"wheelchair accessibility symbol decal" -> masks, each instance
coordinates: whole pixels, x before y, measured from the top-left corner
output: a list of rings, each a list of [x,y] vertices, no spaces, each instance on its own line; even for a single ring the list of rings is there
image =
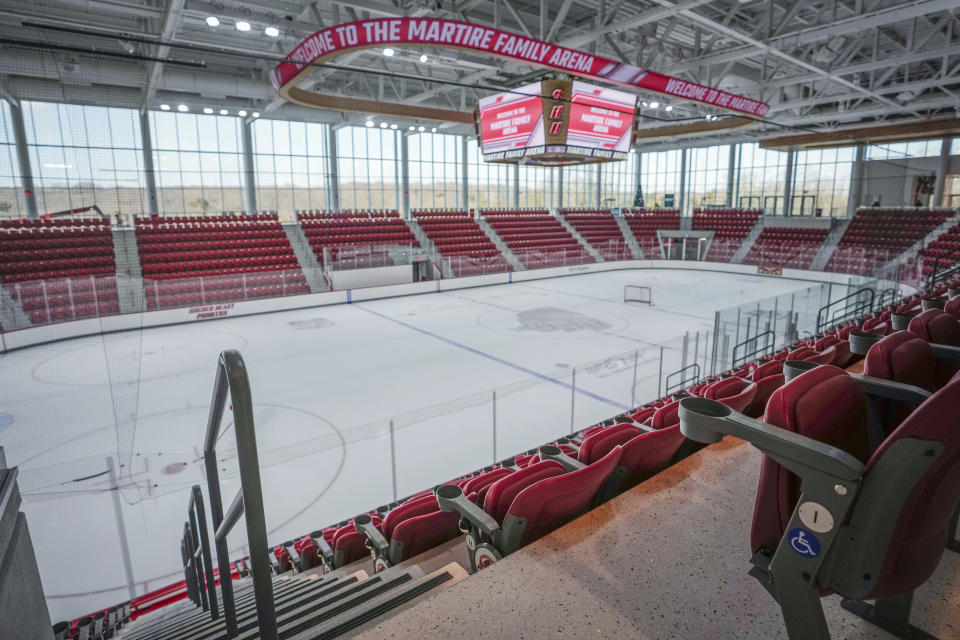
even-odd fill
[[[819,540],[810,532],[801,528],[794,528],[788,532],[788,540],[794,551],[802,556],[810,558],[814,558],[820,555],[821,551],[821,546]]]

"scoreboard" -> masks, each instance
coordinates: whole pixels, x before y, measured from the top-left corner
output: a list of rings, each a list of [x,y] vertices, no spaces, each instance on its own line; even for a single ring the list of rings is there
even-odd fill
[[[625,159],[629,151],[635,130],[636,95],[609,88],[596,86],[574,80],[546,80],[480,99],[478,110],[478,130],[484,161],[523,163],[551,166],[593,163]]]

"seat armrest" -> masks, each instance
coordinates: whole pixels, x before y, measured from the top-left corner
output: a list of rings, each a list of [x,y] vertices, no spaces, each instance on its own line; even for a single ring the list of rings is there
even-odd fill
[[[923,388],[879,378],[848,372],[848,375],[856,381],[860,387],[867,395],[894,401],[913,406],[919,406],[932,394]]]
[[[805,481],[831,479],[855,484],[863,472],[863,464],[845,451],[799,434],[745,416],[716,401],[702,398],[686,398],[680,401],[679,414],[681,431],[688,439],[709,444],[718,442],[728,434],[749,442]]]
[[[355,530],[359,533],[363,534],[374,548],[379,552],[386,553],[389,547],[389,543],[385,537],[372,523],[372,518],[368,515],[364,514],[354,518],[353,522]]]
[[[539,453],[539,457],[540,461],[551,460],[558,462],[564,467],[566,471],[575,471],[584,468],[585,464],[574,459],[562,451],[559,447],[551,445],[540,446]]]
[[[329,544],[325,539],[322,534],[318,535],[311,535],[311,539],[318,549],[318,553],[323,559],[329,563],[331,563],[333,559],[333,551]]]
[[[931,343],[930,345],[937,360],[942,360],[956,363],[960,363],[960,347]]]
[[[434,490],[440,509],[445,511],[458,513],[480,531],[492,537],[494,533],[500,530],[500,526],[495,519],[478,506],[465,497],[461,488],[455,485],[443,485]]]

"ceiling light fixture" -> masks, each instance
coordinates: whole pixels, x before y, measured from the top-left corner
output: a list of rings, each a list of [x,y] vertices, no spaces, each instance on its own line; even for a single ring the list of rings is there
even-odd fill
[[[435,127],[433,127],[431,131],[433,132],[431,133],[435,133],[437,132],[437,128]]]
[[[664,107],[666,112],[671,112],[673,109],[672,105],[668,105]]]
[[[177,110],[181,112],[186,112],[189,110],[187,106],[188,105],[181,104],[177,106]]]
[[[415,129],[414,125],[410,125],[408,128],[409,131],[414,131]]]
[[[260,113],[255,111],[251,114],[253,118],[258,118],[260,117]]]
[[[419,61],[422,63],[426,63],[429,59],[427,55],[425,54],[421,54],[419,58]]]
[[[235,23],[235,28],[239,31],[243,32],[247,32],[251,30],[251,27],[249,23],[245,21],[239,21]]]
[[[203,108],[203,113],[207,114],[211,114],[213,113],[213,109],[208,107],[204,107],[206,108]]]
[[[384,56],[389,57],[390,57],[394,56],[395,52],[395,50],[391,48],[385,48],[382,52]]]
[[[423,126],[419,126],[418,129],[419,132],[423,132],[425,131],[425,127]]]
[[[169,104],[161,104],[160,107],[161,110],[165,111],[169,111],[171,108]]]
[[[279,30],[275,27],[269,26],[264,29],[265,35],[269,37],[279,37]]]
[[[226,109],[220,109],[219,114],[222,115],[228,115],[229,111]]]
[[[241,110],[237,112],[240,117],[245,117],[247,114],[248,113],[244,110]]]
[[[655,109],[659,108],[659,102],[654,101],[649,104],[650,108]]]
[[[372,127],[374,126],[374,122],[372,120],[368,120],[365,122],[365,126],[368,127]]]
[[[210,16],[205,19],[207,25],[211,27],[215,27],[219,25],[220,21],[217,17],[213,16]]]
[[[394,130],[398,129],[398,125],[394,123],[390,125],[390,128]]]
[[[379,126],[380,126],[381,129],[384,129],[388,127],[388,124],[385,122],[381,122]]]

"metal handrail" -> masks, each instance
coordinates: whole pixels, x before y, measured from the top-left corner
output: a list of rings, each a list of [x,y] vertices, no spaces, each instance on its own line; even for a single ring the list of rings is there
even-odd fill
[[[754,360],[763,355],[772,355],[775,345],[775,333],[771,330],[767,330],[743,341],[733,347],[732,356],[732,368],[737,369],[744,363]],[[764,341],[762,348],[757,346],[758,341],[763,337]],[[742,348],[744,349],[744,354],[738,358],[737,351]],[[746,348],[752,344],[754,349],[750,352],[746,352]]]
[[[244,514],[251,561],[251,570],[260,640],[278,640],[278,635],[268,552],[266,527],[249,379],[243,358],[237,350],[226,350],[220,354],[205,435],[203,451],[219,572],[227,636],[233,638],[239,635],[226,536]],[[224,517],[216,452],[216,444],[228,391],[232,404],[241,486],[228,511],[228,520]]]
[[[846,296],[828,304],[820,308],[817,315],[816,334],[820,334],[828,327],[842,322],[846,320],[856,318],[867,314],[874,309],[875,292],[872,288],[864,287]],[[868,294],[868,300],[859,300],[863,293]],[[832,308],[841,305],[845,306],[831,312]]]
[[[219,611],[216,593],[216,585],[209,540],[209,535],[201,488],[199,485],[193,485],[188,506],[189,520],[195,540],[198,532],[200,543],[193,556],[198,562],[202,557],[203,567],[197,566],[198,573],[202,570],[205,574],[207,597],[212,620],[219,618]]]
[[[693,363],[674,372],[667,375],[666,380],[665,393],[669,396],[674,389],[682,389],[689,385],[687,383],[696,382],[700,377],[700,367],[699,363]],[[684,373],[692,369],[695,371],[694,376],[689,378],[684,376]],[[679,375],[681,377],[680,381],[674,384],[670,383],[671,378]]]
[[[898,290],[894,288],[888,288],[879,292],[876,297],[876,309],[883,309],[894,304],[898,294]]]
[[[932,288],[938,280],[948,277],[960,272],[960,247],[957,247],[944,254],[936,257],[932,270],[928,278],[927,287]],[[942,271],[940,270],[941,260],[945,264],[949,263],[951,265]]]

